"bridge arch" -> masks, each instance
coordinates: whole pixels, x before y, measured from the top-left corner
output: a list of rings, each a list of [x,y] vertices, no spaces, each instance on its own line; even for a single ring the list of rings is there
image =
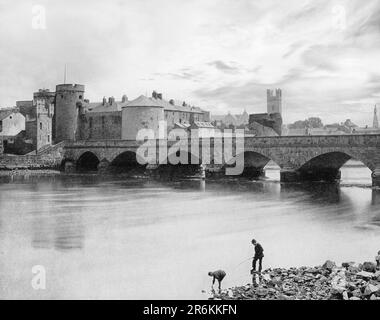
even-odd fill
[[[171,178],[191,176],[196,176],[200,174],[201,170],[201,160],[198,156],[193,154],[190,152],[182,150],[182,151],[178,150],[175,152],[171,153],[166,157],[165,161],[161,161],[158,165],[157,172],[161,177],[166,178]],[[175,157],[178,163],[172,163]],[[180,160],[180,154],[183,157]]]
[[[244,169],[242,175],[248,177],[255,178],[266,175],[264,169],[272,160],[277,166],[280,166],[276,160],[272,156],[267,153],[261,152],[258,150],[249,150],[237,155],[237,158],[244,156]],[[237,163],[239,163],[239,159],[237,159]]]
[[[340,180],[341,176],[340,169],[350,160],[355,160],[361,162],[365,166],[372,171],[371,165],[366,158],[361,155],[357,155],[349,151],[343,150],[332,150],[322,152],[311,157],[301,165],[298,169],[302,180],[320,180],[329,181]]]
[[[77,171],[97,171],[100,161],[97,155],[91,151],[87,151],[81,154],[76,162],[76,167]]]
[[[114,158],[110,163],[110,168],[112,171],[125,172],[133,171],[137,171],[141,174],[145,169],[147,165],[148,164],[141,164],[144,163],[143,159],[138,158],[138,156],[135,151],[128,150],[121,153],[114,157]]]

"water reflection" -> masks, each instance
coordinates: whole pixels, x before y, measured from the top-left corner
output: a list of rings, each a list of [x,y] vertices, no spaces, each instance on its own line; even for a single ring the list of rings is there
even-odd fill
[[[349,171],[345,177],[346,184],[307,183],[299,184],[282,184],[274,176],[279,173],[271,170],[268,181],[253,181],[245,178],[227,177],[222,179],[165,181],[146,179],[127,179],[121,176],[76,175],[20,176],[0,178],[0,250],[2,254],[0,266],[0,283],[7,283],[7,290],[0,291],[0,298],[39,298],[43,297],[66,298],[155,298],[201,298],[200,291],[209,285],[208,269],[225,268],[228,274],[225,286],[243,284],[249,280],[249,264],[235,268],[238,263],[252,255],[250,241],[253,234],[264,244],[266,254],[264,266],[316,265],[329,258],[338,262],[342,260],[368,260],[377,252],[380,241],[380,191],[369,188],[366,173],[361,171]],[[37,264],[45,265],[49,272],[49,286],[46,291],[38,293],[30,289],[30,268]]]

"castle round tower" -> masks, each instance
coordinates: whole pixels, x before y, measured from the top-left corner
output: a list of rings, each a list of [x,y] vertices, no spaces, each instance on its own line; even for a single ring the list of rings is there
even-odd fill
[[[65,140],[75,140],[76,133],[78,124],[78,103],[83,102],[84,96],[85,86],[78,84],[61,84],[56,86],[55,116],[55,143]]]
[[[159,127],[160,121],[164,121],[164,108],[162,104],[156,99],[148,98],[142,95],[134,100],[128,103],[122,110],[122,139],[129,140],[135,140],[138,133],[140,129],[152,129],[157,139],[159,135]]]

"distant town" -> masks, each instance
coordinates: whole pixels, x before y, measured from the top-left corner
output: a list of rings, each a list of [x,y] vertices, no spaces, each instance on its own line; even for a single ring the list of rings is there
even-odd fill
[[[165,100],[162,93],[154,91],[150,97],[143,95],[131,100],[124,94],[118,102],[114,97],[104,98],[98,102],[91,102],[85,98],[85,86],[78,84],[59,84],[54,92],[47,89],[40,89],[35,92],[32,99],[16,101],[16,105],[12,108],[0,109],[0,152],[5,154],[32,155],[62,141],[113,140],[134,140],[139,129],[148,128],[158,131],[158,121],[166,121],[168,130],[179,128],[190,131],[196,129],[199,137],[212,137],[215,129],[243,129],[247,137],[280,136],[330,135],[361,134],[380,134],[376,105],[374,108],[373,123],[372,127],[359,127],[349,119],[341,123],[325,124],[317,117],[311,117],[305,120],[300,120],[288,125],[283,124],[282,89],[267,90],[267,110],[263,113],[249,114],[244,110],[241,114],[213,115],[207,111],[184,102],[179,102],[173,99]]]

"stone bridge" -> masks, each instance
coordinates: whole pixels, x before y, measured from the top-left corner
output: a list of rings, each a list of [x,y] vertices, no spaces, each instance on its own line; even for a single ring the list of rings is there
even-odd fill
[[[281,181],[288,182],[307,180],[335,180],[340,178],[340,169],[348,160],[353,159],[360,161],[372,171],[373,185],[380,186],[380,135],[338,135],[334,136],[311,136],[259,137],[231,138],[221,138],[201,139],[197,142],[189,140],[181,141],[151,140],[143,142],[124,140],[80,141],[66,143],[64,147],[64,157],[62,165],[68,170],[79,169],[104,170],[111,166],[130,165],[138,165],[135,154],[141,145],[145,145],[150,169],[162,166],[162,160],[174,155],[179,156],[176,146],[188,152],[188,159],[198,159],[210,172],[217,169],[223,170],[234,165],[229,163],[229,157],[224,155],[227,151],[236,156],[236,162],[242,161],[245,170],[239,173],[257,176],[263,173],[266,165],[271,160],[280,167]],[[189,163],[182,158],[179,162],[183,164]]]

